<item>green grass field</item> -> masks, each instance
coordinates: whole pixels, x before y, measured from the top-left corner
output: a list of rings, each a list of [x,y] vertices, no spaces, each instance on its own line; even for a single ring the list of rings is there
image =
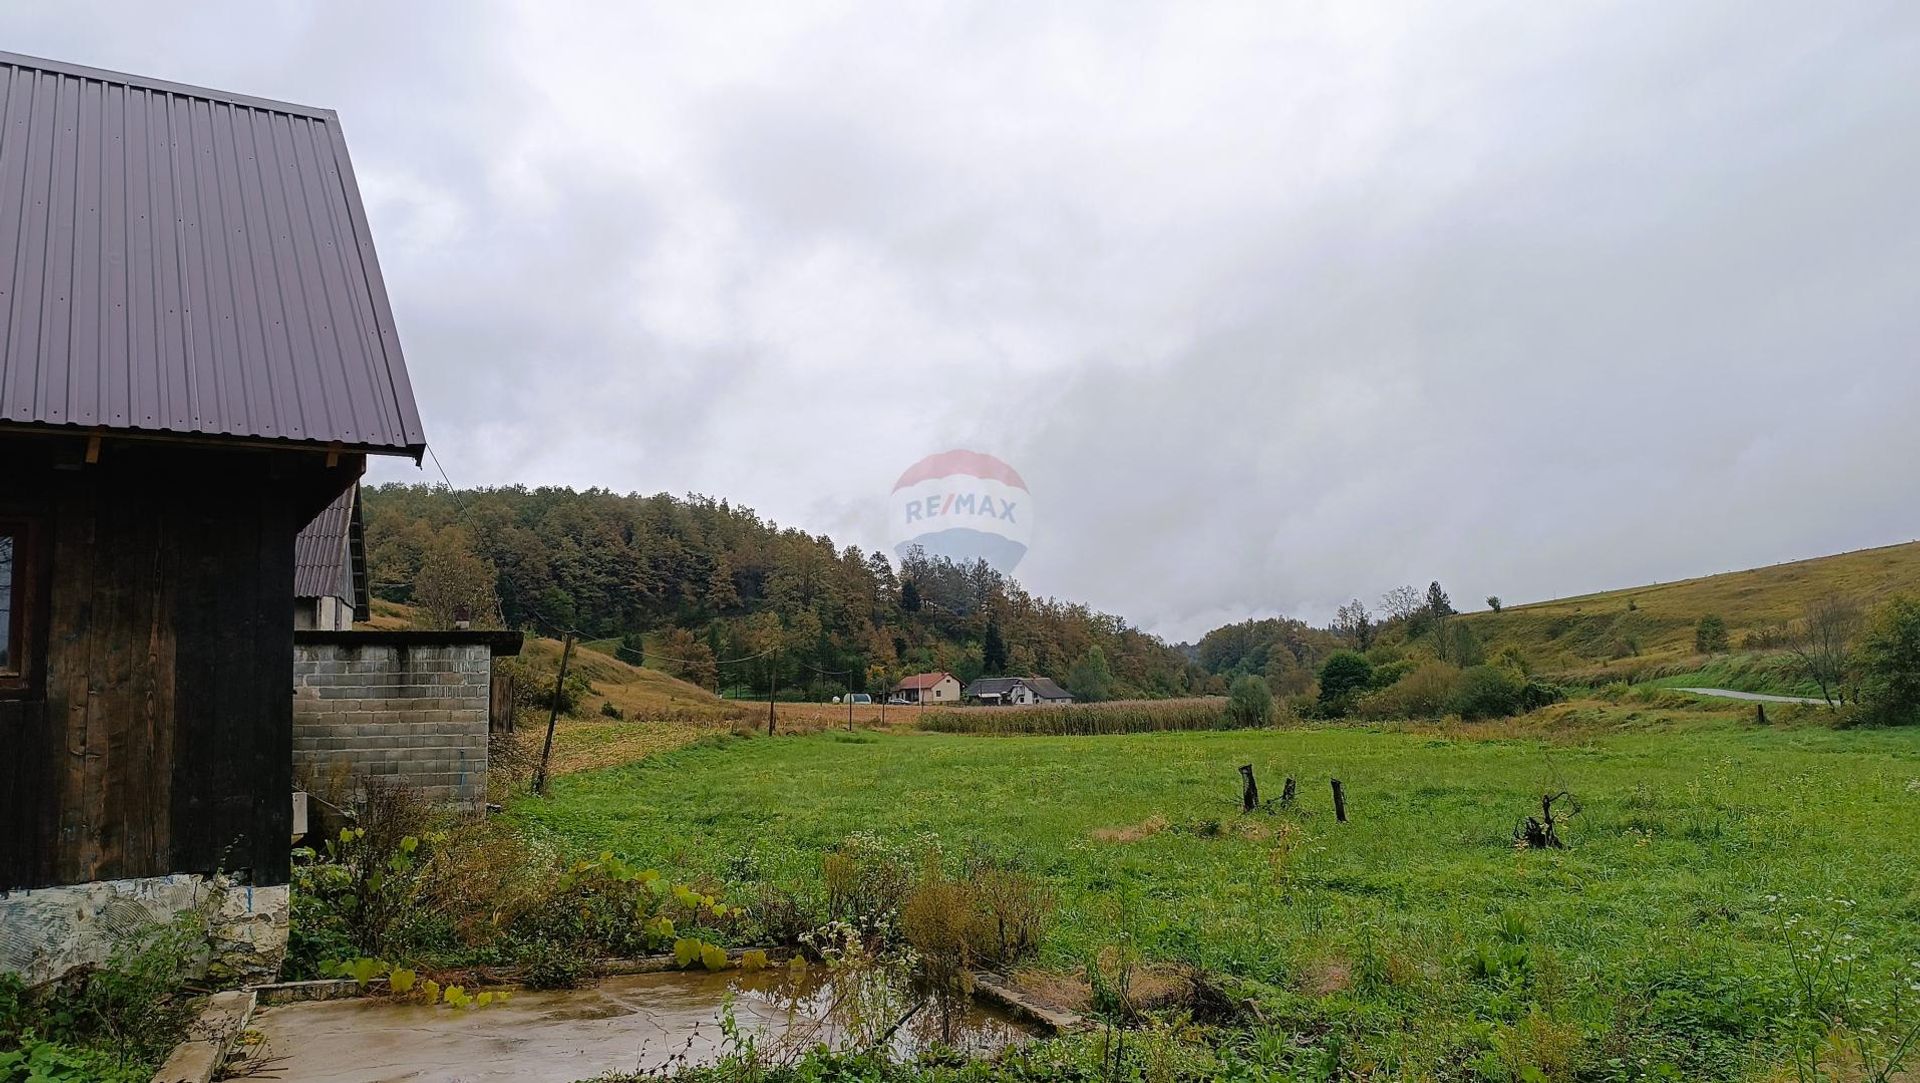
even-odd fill
[[[712,873],[740,886],[763,880],[805,894],[818,890],[821,857],[853,832],[937,845],[950,860],[973,848],[1023,860],[1059,891],[1059,915],[1038,964],[1066,976],[1081,972],[1089,955],[1124,940],[1150,961],[1179,961],[1254,981],[1268,1016],[1292,1034],[1338,1041],[1382,1078],[1494,1078],[1462,1067],[1494,1054],[1541,1067],[1543,1079],[1764,1079],[1793,1002],[1779,922],[1794,909],[1860,939],[1863,992],[1905,991],[1920,934],[1920,732],[1745,727],[1741,713],[1633,711],[1595,707],[1605,723],[1537,739],[1338,727],[1073,738],[858,733],[717,741],[558,781],[551,801],[521,801],[513,815],[581,850],[611,848],[664,868]],[[1546,791],[1570,790],[1580,802],[1563,852],[1515,850],[1512,829]],[[1237,768],[1252,762],[1270,796],[1290,774],[1302,785],[1298,812],[1241,814]],[[1334,822],[1328,778],[1346,782],[1352,822]]]

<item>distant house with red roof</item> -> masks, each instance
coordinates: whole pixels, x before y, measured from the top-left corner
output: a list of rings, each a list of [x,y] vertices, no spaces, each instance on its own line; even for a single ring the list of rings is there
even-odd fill
[[[889,702],[909,704],[958,704],[961,699],[962,686],[954,676],[945,672],[934,672],[914,675],[904,678],[893,686],[889,693]]]

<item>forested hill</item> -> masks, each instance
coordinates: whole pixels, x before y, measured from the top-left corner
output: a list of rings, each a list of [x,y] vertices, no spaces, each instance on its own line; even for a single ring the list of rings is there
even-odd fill
[[[1187,694],[1203,676],[1181,653],[1114,616],[1034,595],[983,564],[967,567],[915,556],[896,567],[882,553],[837,547],[831,538],[777,525],[721,499],[521,487],[469,490],[390,484],[363,491],[369,568],[374,595],[413,605],[443,622],[464,606],[477,622],[621,640],[621,654],[705,685],[796,688],[827,672],[853,671],[856,684],[878,693],[906,673],[947,669],[965,682],[983,674],[1042,675],[1062,681],[1085,698]]]

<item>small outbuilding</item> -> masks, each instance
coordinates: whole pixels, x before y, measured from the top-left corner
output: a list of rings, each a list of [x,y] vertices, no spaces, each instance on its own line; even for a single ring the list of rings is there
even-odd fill
[[[295,630],[342,631],[351,629],[355,621],[367,621],[371,614],[366,564],[364,531],[357,483],[344,490],[300,532],[295,541],[294,618]]]

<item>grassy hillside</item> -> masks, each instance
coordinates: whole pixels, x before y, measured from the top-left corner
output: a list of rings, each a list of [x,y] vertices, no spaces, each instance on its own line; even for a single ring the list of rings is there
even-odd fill
[[[1508,607],[1500,613],[1475,613],[1464,616],[1492,654],[1509,645],[1519,647],[1540,671],[1596,678],[1648,675],[1667,669],[1678,671],[1702,661],[1693,651],[1694,626],[1702,615],[1717,614],[1727,623],[1733,647],[1741,647],[1747,633],[1795,621],[1809,600],[1836,591],[1871,604],[1901,591],[1920,592],[1920,541],[1685,580]]]
[[[562,717],[557,724],[552,771],[557,775],[626,763],[669,750],[726,729],[744,713],[742,707],[724,702],[711,692],[652,669],[633,665],[577,643],[568,667],[586,679],[590,690],[571,715]],[[536,636],[528,638],[521,656],[527,673],[549,682],[559,663],[561,642]],[[522,737],[528,754],[536,756],[546,717],[538,712],[528,712],[534,716],[523,720]],[[610,705],[619,717],[605,711]]]

